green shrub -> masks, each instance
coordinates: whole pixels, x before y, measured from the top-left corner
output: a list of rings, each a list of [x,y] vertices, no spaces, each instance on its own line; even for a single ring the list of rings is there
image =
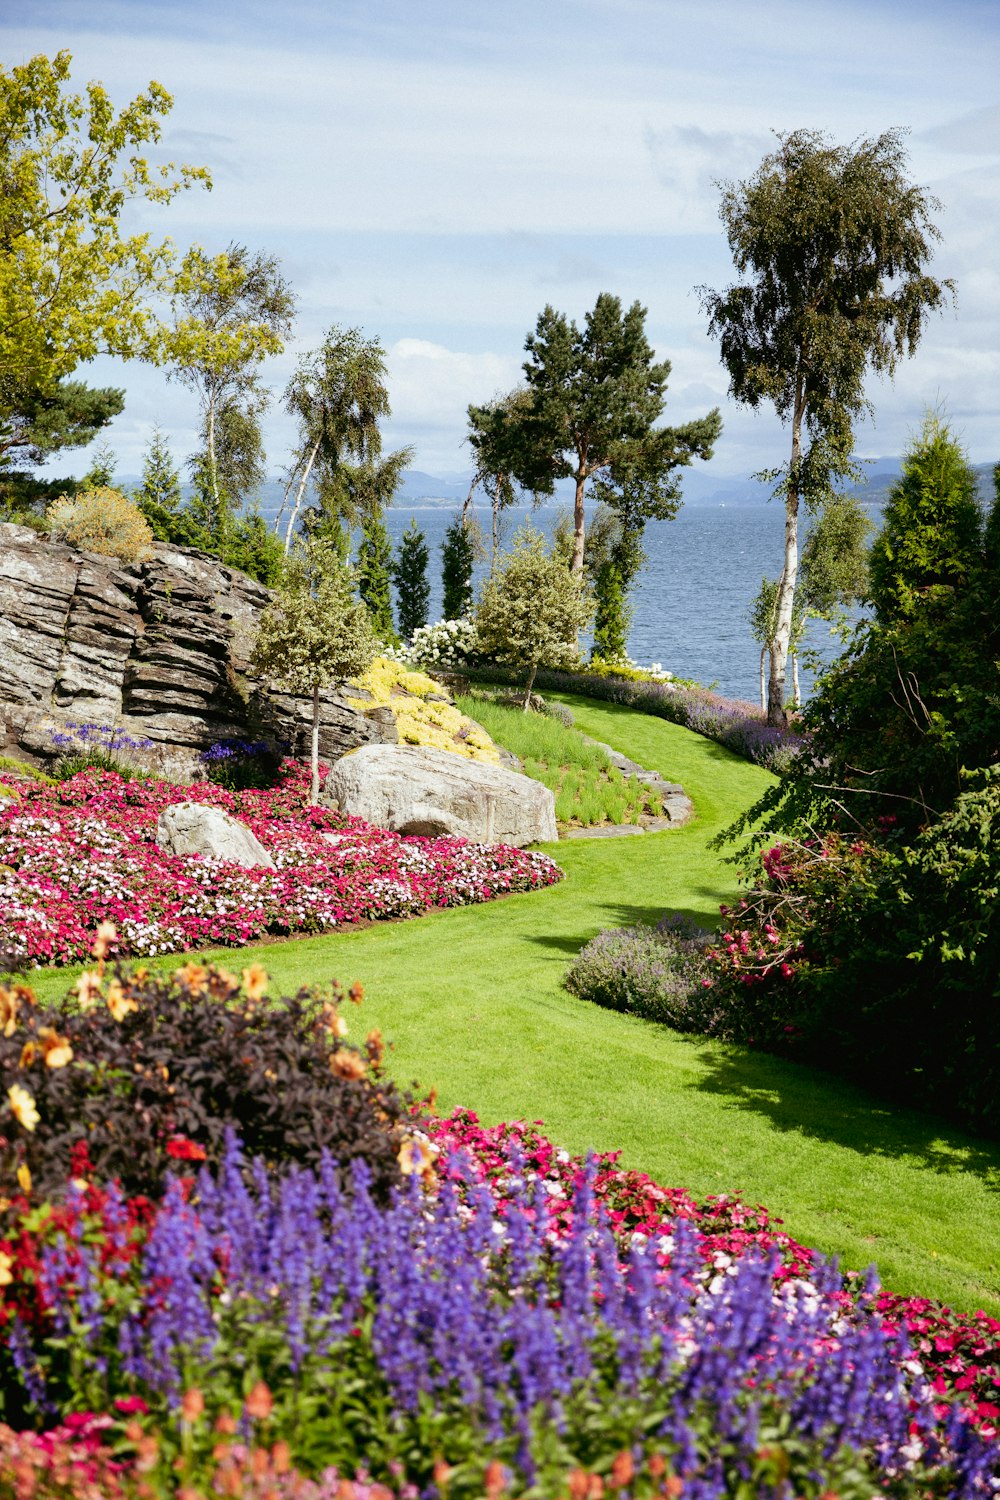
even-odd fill
[[[47,509],[46,518],[50,530],[63,534],[71,545],[81,549],[115,556],[127,563],[142,561],[153,554],[153,533],[137,505],[120,492],[108,486],[82,490],[72,497],[64,494]]]
[[[583,947],[563,980],[569,992],[601,1006],[660,1022],[681,1031],[712,1032],[716,1030],[716,993],[711,966],[704,952],[706,935],[683,918],[667,917],[655,928],[641,926],[604,931]]]
[[[719,1034],[834,1069],[889,1095],[947,1114],[993,1136],[1000,1134],[1000,1038],[996,1023],[1000,980],[1000,767],[965,774],[963,791],[949,811],[906,840],[861,841],[835,832],[798,840],[786,837],[763,853],[758,880],[733,912],[715,954],[719,984]]]
[[[381,1199],[398,1179],[398,1138],[409,1104],[381,1074],[382,1043],[374,1031],[360,1048],[344,1042],[343,993],[336,984],[325,994],[305,988],[292,998],[269,999],[266,973],[256,965],[243,971],[242,981],[225,970],[189,962],[169,976],[118,967],[110,974],[98,969],[82,974],[65,1008],[39,1009],[25,985],[0,987],[0,1075],[4,1117],[0,1119],[0,1179],[12,1183],[25,1167],[38,1196],[58,1195],[80,1167],[79,1151],[86,1150],[86,1173],[103,1182],[118,1177],[126,1194],[158,1195],[164,1172],[188,1161],[219,1162],[228,1129],[236,1130],[249,1157],[259,1156],[272,1166],[295,1162],[316,1166],[327,1150],[347,1174],[352,1160],[366,1161]]]

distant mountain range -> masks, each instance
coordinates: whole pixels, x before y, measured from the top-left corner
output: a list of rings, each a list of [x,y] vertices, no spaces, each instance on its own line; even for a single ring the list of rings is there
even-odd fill
[[[720,506],[754,506],[766,503],[771,495],[770,487],[751,477],[720,476],[692,468],[683,473],[682,490],[684,500],[693,505]],[[394,499],[394,509],[448,509],[461,506],[467,497],[472,479],[471,474],[442,477],[415,470],[407,470]],[[849,491],[867,504],[880,505],[886,502],[891,487],[901,474],[901,460],[894,458],[881,458],[871,462],[866,471],[867,483],[851,487]],[[280,480],[268,480],[261,488],[259,499],[261,512],[266,517],[273,517],[281,504],[284,486]],[[993,463],[974,465],[978,477],[980,497],[985,502],[993,498]],[[564,505],[573,503],[574,481],[564,480],[557,483],[554,503]],[[116,476],[115,482],[125,489],[136,487],[140,481],[138,476]],[[477,499],[481,505],[484,498],[477,492]],[[190,492],[190,486],[184,485],[185,493]]]

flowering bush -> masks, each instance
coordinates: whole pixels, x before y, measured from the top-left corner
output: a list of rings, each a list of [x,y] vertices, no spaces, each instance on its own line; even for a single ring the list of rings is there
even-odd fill
[[[64,535],[72,546],[94,552],[116,556],[126,563],[140,562],[153,554],[153,532],[136,504],[119,491],[107,486],[100,486],[80,491],[74,496],[62,495],[47,508],[45,519],[50,530]]]
[[[399,741],[404,744],[427,745],[463,755],[470,759],[490,764],[499,763],[499,754],[488,734],[447,700],[440,683],[421,672],[409,670],[398,662],[384,656],[379,658],[352,684],[365,692],[368,701],[348,698],[351,705],[365,711],[370,701],[389,708],[394,718]]]
[[[345,1167],[358,1158],[368,1163],[373,1191],[381,1198],[398,1178],[397,1158],[407,1104],[381,1072],[383,1041],[375,1030],[360,1047],[349,1045],[344,993],[336,984],[324,993],[304,991],[275,1005],[267,999],[267,973],[257,965],[244,969],[241,980],[222,969],[189,963],[168,976],[99,967],[82,975],[71,993],[71,1007],[39,1010],[26,986],[0,987],[0,1181],[23,1184],[34,1200],[59,1193],[70,1177],[101,1181],[116,1178],[128,1194],[157,1195],[165,1172],[183,1162],[219,1161],[226,1131],[236,1129],[249,1150],[272,1163],[317,1163],[326,1151]],[[353,986],[349,999],[360,1002],[361,987]]]
[[[461,619],[441,620],[432,625],[420,626],[414,633],[408,645],[385,653],[403,664],[461,668],[479,660],[480,650],[475,623],[472,618],[466,617]]]
[[[263,789],[275,786],[280,779],[283,758],[281,753],[272,743],[265,741],[251,741],[235,738],[226,738],[215,742],[199,755],[199,762],[207,779],[234,792],[253,788]]]
[[[563,873],[546,855],[500,846],[477,845],[455,838],[404,838],[333,810],[307,806],[308,768],[286,761],[282,781],[273,789],[232,792],[216,785],[176,786],[157,780],[129,782],[112,773],[84,772],[57,787],[18,783],[19,801],[0,801],[0,950],[31,964],[69,963],[87,957],[92,930],[104,919],[115,923],[118,954],[165,954],[201,946],[243,945],[268,934],[319,931],[345,923],[414,916],[435,907],[465,905],[554,883]],[[275,861],[275,868],[248,868],[205,857],[167,855],[155,842],[156,819],[163,808],[185,800],[221,808],[245,821]]]
[[[487,1464],[498,1464],[506,1487],[552,1496],[573,1469],[603,1473],[623,1490],[637,1473],[675,1482],[671,1495],[787,1494],[865,1500],[884,1485],[897,1495],[986,1496],[997,1472],[997,1450],[958,1409],[941,1405],[898,1329],[884,1325],[871,1282],[848,1299],[835,1267],[815,1257],[808,1275],[777,1280],[778,1254],[704,1257],[696,1232],[679,1216],[653,1241],[635,1232],[624,1249],[595,1202],[596,1163],[579,1170],[564,1228],[551,1230],[545,1181],[532,1177],[515,1149],[496,1188],[457,1159],[439,1189],[428,1193],[416,1172],[385,1208],[374,1203],[361,1166],[346,1197],[328,1161],[272,1179],[247,1165],[233,1139],[217,1174],[201,1171],[193,1190],[174,1180],[133,1254],[102,1266],[99,1241],[72,1187],[64,1226],[24,1279],[48,1290],[40,1325],[14,1304],[7,1326],[4,1390],[22,1392],[42,1414],[71,1394],[108,1413],[127,1401],[139,1449],[142,1408],[179,1438],[148,1461],[191,1476],[219,1459],[219,1435],[240,1432],[244,1442],[313,1473],[327,1465],[463,1500],[484,1494]],[[125,1209],[114,1188],[107,1193],[120,1242]]]
[[[53,773],[56,780],[66,780],[80,771],[89,768],[116,772],[127,779],[144,774],[134,765],[134,752],[149,749],[153,742],[143,737],[134,737],[123,729],[91,723],[67,723],[65,730],[52,733],[51,744],[60,754]]]

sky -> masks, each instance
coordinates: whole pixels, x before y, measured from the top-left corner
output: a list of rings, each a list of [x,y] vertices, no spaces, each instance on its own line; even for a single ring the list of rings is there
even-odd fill
[[[73,86],[98,78],[121,106],[155,78],[175,100],[154,157],[208,166],[214,183],[138,216],[151,233],[218,252],[234,241],[277,256],[298,298],[294,337],[262,371],[275,399],[264,423],[270,473],[280,474],[295,433],[280,400],[294,363],[334,326],[360,328],[386,350],[392,415],[384,430],[385,448],[414,444],[414,468],[445,478],[470,471],[465,409],[511,388],[520,379],[524,340],[546,303],[581,323],[602,290],[646,307],[649,340],[672,365],[664,421],[673,425],[721,406],[725,428],[707,471],[722,478],[776,465],[786,458],[787,438],[772,414],[737,407],[694,288],[726,286],[735,276],[718,212],[720,181],[749,178],[781,132],[808,127],[843,145],[897,126],[906,130],[911,178],[940,200],[934,275],[955,278],[957,304],[930,321],[919,348],[891,380],[868,381],[873,417],[857,429],[857,453],[871,458],[900,454],[930,408],[944,412],[975,463],[1000,459],[1000,9],[995,0],[794,0],[280,0],[34,0],[0,6],[0,55],[5,67],[66,48],[73,55]],[[121,385],[127,405],[107,433],[122,474],[137,474],[154,425],[163,430],[179,463],[197,447],[197,398],[154,367],[99,358],[78,373],[91,383]],[[74,454],[52,470],[82,472],[88,455]]]

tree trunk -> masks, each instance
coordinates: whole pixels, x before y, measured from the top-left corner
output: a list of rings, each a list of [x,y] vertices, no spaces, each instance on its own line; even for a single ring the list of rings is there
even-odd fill
[[[318,804],[319,790],[319,719],[320,711],[319,684],[314,682],[312,696],[311,750],[310,752],[311,768],[310,805]]]
[[[538,665],[536,661],[532,663],[528,681],[525,691],[525,697],[523,707],[524,713],[528,712],[531,693],[536,676]]]
[[[285,554],[289,551],[294,524],[298,514],[308,479],[320,446],[320,440],[317,439],[310,453],[300,481],[285,537]]]
[[[209,479],[213,505],[212,525],[211,530],[213,534],[217,533],[221,524],[221,501],[219,492],[215,446],[215,400],[214,395],[209,401],[207,438]]]
[[[490,578],[495,573],[499,544],[499,525],[501,480],[498,475],[491,503],[492,517],[492,547],[490,567]]]
[[[791,455],[785,509],[784,563],[778,587],[775,633],[769,644],[770,658],[767,715],[769,725],[782,728],[788,723],[785,702],[786,674],[798,564],[797,525],[800,499],[799,476],[801,457],[801,432],[804,409],[803,381],[801,375],[798,379],[793,417]]]
[[[796,708],[801,707],[801,698],[799,674],[799,662],[797,652],[793,650],[792,655],[793,689],[793,701]]]
[[[759,667],[759,680],[760,702],[762,712],[766,712],[767,706],[767,698],[765,664],[768,652],[768,647],[765,643],[761,648]]]
[[[587,477],[582,462],[576,474],[576,490],[574,504],[574,532],[571,565],[571,572],[578,576],[582,575],[584,562],[585,528],[584,491]]]

